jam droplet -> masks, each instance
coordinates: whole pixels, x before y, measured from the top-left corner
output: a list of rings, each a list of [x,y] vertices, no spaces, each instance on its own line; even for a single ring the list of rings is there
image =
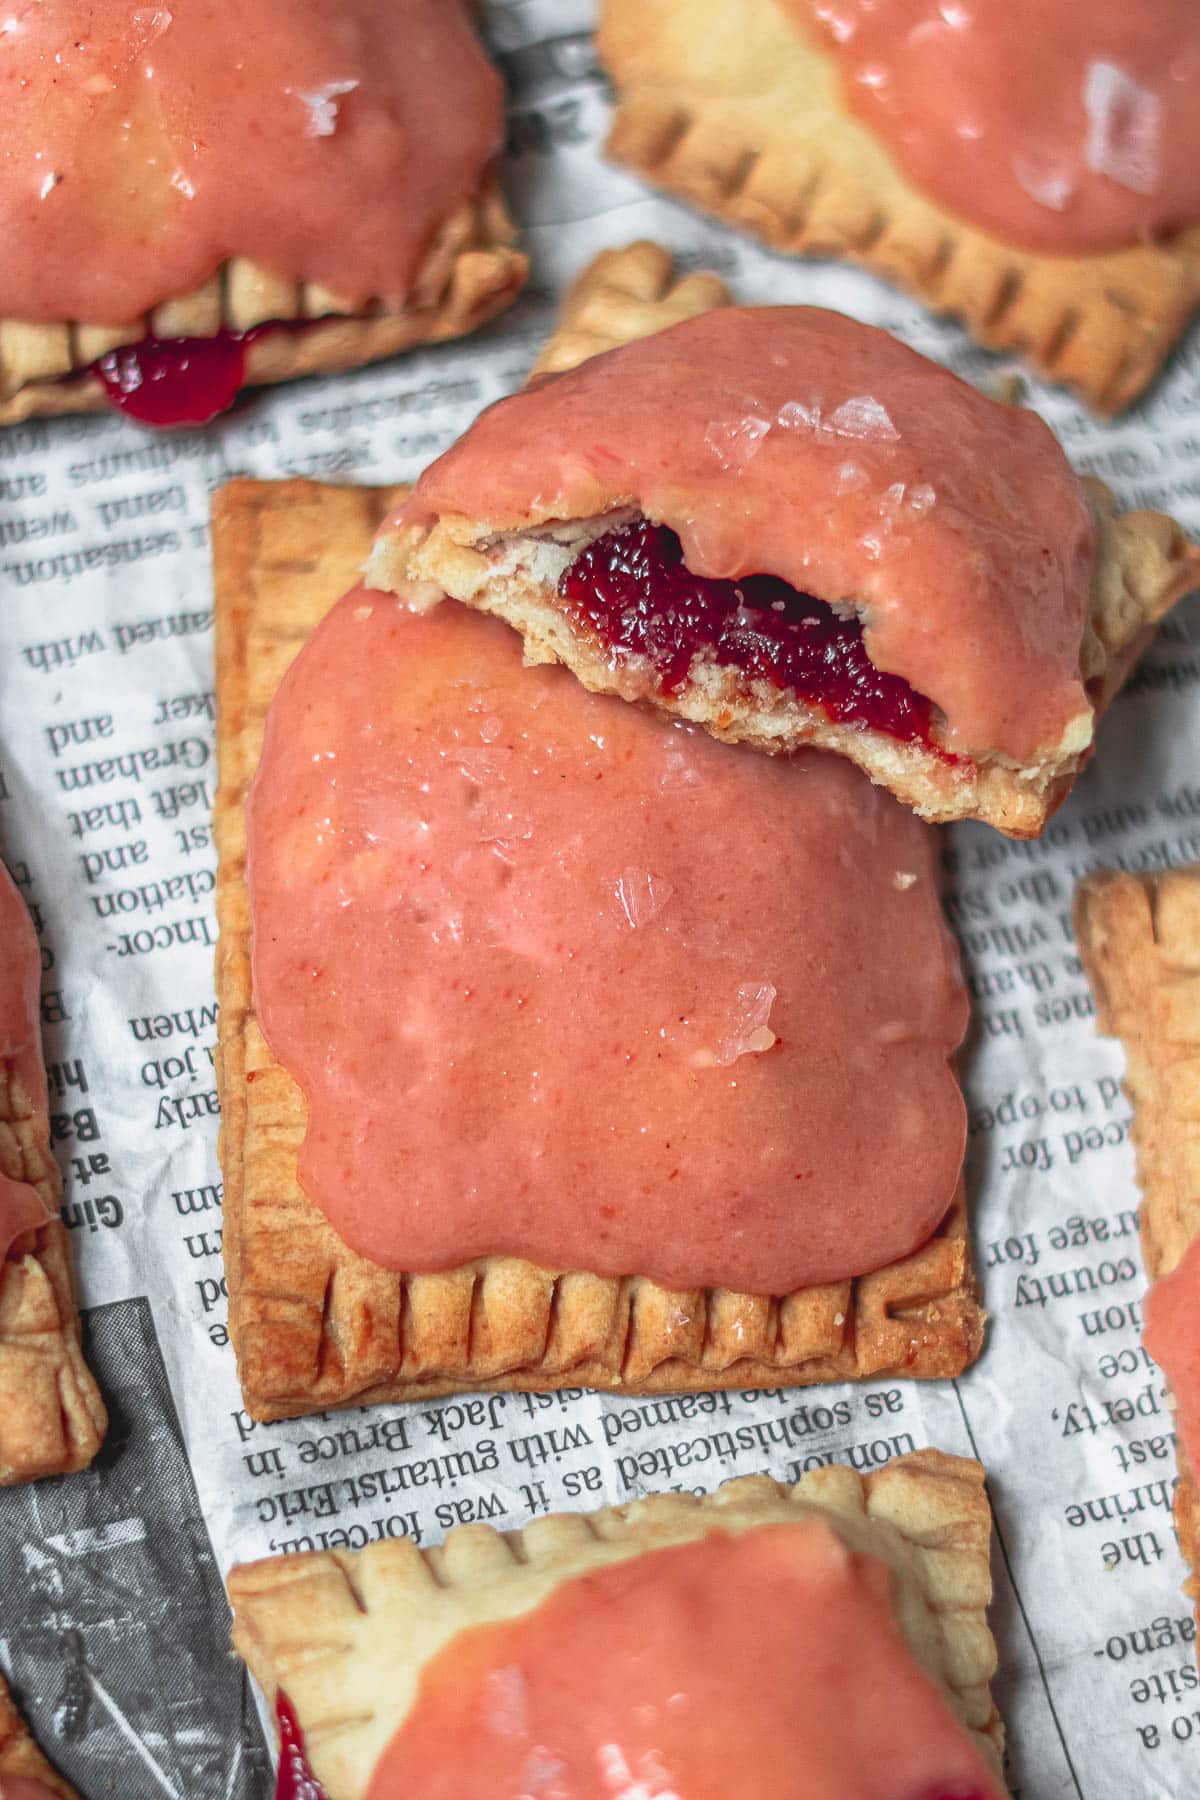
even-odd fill
[[[110,404],[143,423],[161,427],[205,424],[230,406],[244,383],[247,334],[222,330],[210,338],[149,339],[106,353],[92,366],[104,384]]]
[[[868,657],[859,621],[840,617],[829,605],[771,576],[753,575],[736,582],[697,576],[686,568],[677,534],[642,518],[595,539],[560,577],[559,592],[574,620],[616,653],[637,653],[651,660],[664,694],[676,694],[685,683],[694,655],[706,649],[720,665],[731,666],[822,706],[834,722],[864,725],[906,741],[920,740],[930,746],[931,703],[903,679],[877,670]]]
[[[305,1753],[303,1735],[294,1710],[285,1693],[280,1689],[277,1694],[276,1707],[280,1741],[280,1756],[275,1800],[326,1800],[325,1792],[310,1770]]]

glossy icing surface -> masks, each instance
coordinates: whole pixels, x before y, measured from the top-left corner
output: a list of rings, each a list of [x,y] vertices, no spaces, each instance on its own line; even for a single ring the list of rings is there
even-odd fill
[[[714,1531],[699,1541],[648,1553],[565,1581],[531,1614],[460,1633],[424,1670],[415,1704],[385,1752],[366,1792],[371,1800],[713,1800],[1000,1800],[1000,1788],[935,1685],[917,1664],[893,1619],[888,1568],[872,1557],[849,1551],[826,1523],[812,1519],[730,1534]]]
[[[1178,1431],[1193,1472],[1200,1478],[1200,1239],[1194,1239],[1181,1263],[1172,1272],[1152,1284],[1145,1302],[1144,1340],[1147,1349],[1166,1374],[1176,1406]]]
[[[40,1033],[40,1004],[41,959],[33,924],[13,880],[0,862],[0,1060],[9,1064],[38,1111],[47,1110],[46,1078],[41,1056]],[[42,1225],[52,1216],[35,1188],[0,1171],[0,1261],[19,1236]]]
[[[590,695],[562,668],[523,668],[519,637],[502,624],[448,602],[421,616],[363,588],[344,597],[291,667],[274,702],[249,812],[255,1006],[272,1050],[305,1090],[309,1112],[300,1179],[346,1242],[386,1266],[431,1271],[495,1252],[523,1255],[552,1268],[648,1274],[673,1287],[719,1285],[772,1294],[881,1266],[926,1240],[952,1199],[964,1142],[963,1104],[947,1061],[964,1034],[967,1002],[936,894],[935,834],[843,760],[811,753],[769,760],[615,699]]]
[[[1090,713],[1078,672],[1094,540],[1086,498],[1054,437],[1032,413],[999,405],[876,329],[822,309],[790,307],[717,310],[606,354],[497,403],[426,472],[390,526],[423,528],[440,514],[460,514],[503,530],[555,518],[581,518],[629,505],[679,534],[687,568],[709,578],[772,575],[829,603],[854,602],[865,614],[864,644],[875,667],[902,678],[945,713],[944,747],[955,753],[1001,752],[1024,764]]]
[[[916,185],[952,213],[1013,244],[1053,254],[1114,250],[1200,221],[1200,8],[1188,0],[944,0],[779,0],[786,10],[815,30],[838,64],[847,104],[877,135]]]
[[[501,85],[475,38],[463,0],[349,0],[333,8],[321,0],[175,0],[161,7],[116,0],[14,0],[0,17],[0,105],[5,123],[0,155],[0,317],[121,324],[203,284],[228,257],[244,256],[287,278],[320,283],[348,301],[402,300],[439,226],[476,188],[499,144]]]

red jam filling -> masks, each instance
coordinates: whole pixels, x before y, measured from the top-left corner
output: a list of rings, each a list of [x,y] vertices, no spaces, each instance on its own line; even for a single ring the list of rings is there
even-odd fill
[[[222,330],[212,337],[166,339],[148,338],[105,354],[91,366],[103,383],[110,404],[143,424],[165,427],[204,424],[230,407],[244,382],[246,342],[251,334]]]
[[[326,1800],[325,1792],[310,1770],[305,1753],[303,1735],[294,1710],[285,1693],[280,1689],[277,1694],[276,1707],[280,1744],[280,1756],[277,1779],[276,1800]]]
[[[642,518],[594,540],[560,578],[559,592],[574,619],[615,651],[643,655],[654,665],[663,693],[675,694],[684,686],[695,654],[708,650],[719,664],[736,667],[749,678],[762,678],[821,706],[835,722],[862,725],[906,741],[920,740],[931,747],[931,702],[899,677],[879,671],[868,657],[859,621],[840,617],[829,605],[771,576],[753,575],[738,581],[700,577],[686,568],[677,534]]]

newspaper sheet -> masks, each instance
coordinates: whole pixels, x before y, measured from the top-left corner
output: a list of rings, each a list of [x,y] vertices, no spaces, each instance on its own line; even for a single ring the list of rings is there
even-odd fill
[[[91,1472],[0,1494],[0,1659],[49,1752],[86,1796],[253,1800],[272,1791],[267,1737],[248,1682],[229,1653],[221,1576],[233,1561],[296,1548],[355,1545],[402,1533],[426,1545],[465,1519],[515,1526],[548,1509],[590,1507],[673,1485],[708,1490],[731,1475],[765,1470],[785,1480],[831,1460],[865,1470],[926,1443],[983,1460],[996,1513],[996,1623],[1013,1792],[1033,1800],[1162,1800],[1200,1789],[1200,1708],[1191,1617],[1170,1518],[1175,1444],[1161,1376],[1138,1343],[1143,1281],[1121,1051],[1098,1037],[1068,915],[1075,880],[1098,863],[1151,871],[1200,859],[1200,601],[1177,609],[1104,724],[1099,755],[1041,841],[1017,844],[975,825],[948,832],[949,897],[976,1007],[966,1066],[975,1241],[991,1320],[985,1355],[963,1380],[636,1401],[579,1392],[458,1399],[254,1426],[242,1409],[226,1327],[215,1080],[212,617],[208,516],[211,491],[235,473],[364,482],[411,479],[488,403],[521,382],[567,281],[599,249],[648,235],[727,278],[740,300],[826,303],[883,326],[982,385],[1012,370],[875,279],[825,263],[793,263],[660,198],[600,159],[610,102],[589,37],[589,0],[496,0],[485,22],[511,87],[508,187],[534,259],[532,287],[517,308],[477,338],[340,377],[255,394],[210,430],[154,435],[112,414],[0,430],[0,846],[34,911],[43,944],[51,1103],[92,1359],[113,1415],[109,1442]],[[1028,397],[1060,434],[1078,468],[1103,475],[1125,503],[1166,507],[1200,533],[1200,339],[1193,333],[1148,402],[1111,426],[1097,425],[1066,395],[1029,383]]]

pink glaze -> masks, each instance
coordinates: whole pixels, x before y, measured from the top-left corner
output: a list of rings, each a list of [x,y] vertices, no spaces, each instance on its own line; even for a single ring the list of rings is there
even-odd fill
[[[915,185],[951,212],[1008,242],[1055,255],[1121,248],[1200,221],[1200,11],[1195,0],[923,0],[779,0],[787,12],[818,27],[840,70],[847,103],[879,137]]]
[[[0,1800],[58,1800],[56,1793],[41,1781],[27,1776],[0,1773]]]
[[[464,0],[243,0],[172,0],[160,6],[117,0],[13,0],[0,11],[0,243],[0,317],[120,324],[137,320],[157,303],[201,286],[228,257],[245,256],[286,278],[321,283],[348,301],[402,300],[434,235],[451,210],[474,193],[501,137],[501,86],[472,31]]]
[[[882,332],[829,311],[790,308],[720,309],[601,356],[496,404],[425,473],[396,517],[383,528],[425,527],[439,514],[461,514],[501,528],[561,517],[587,516],[628,504],[679,533],[687,568],[704,577],[775,576],[826,602],[855,601],[866,610],[866,650],[877,668],[903,678],[947,715],[942,747],[968,756],[996,750],[1024,763],[1058,742],[1073,717],[1090,713],[1078,671],[1094,537],[1084,492],[1048,428],[1030,412],[998,405]]]
[[[1001,1800],[1001,1787],[930,1677],[920,1668],[896,1624],[890,1598],[892,1572],[874,1557],[850,1551],[824,1521],[811,1518],[656,1550],[565,1581],[530,1613],[461,1632],[424,1668],[415,1702],[372,1775],[365,1800],[642,1800]]]
[[[1200,1478],[1200,1238],[1194,1239],[1179,1266],[1151,1286],[1145,1304],[1144,1344],[1166,1375],[1176,1404],[1178,1429],[1191,1468]]]
[[[519,638],[502,624],[449,603],[419,617],[363,588],[346,595],[291,667],[274,702],[248,815],[256,1011],[275,1055],[300,1083],[310,1108],[300,1179],[346,1242],[387,1267],[432,1271],[495,1252],[526,1256],[548,1267],[651,1275],[667,1284],[779,1292],[877,1267],[923,1243],[948,1209],[965,1142],[963,1103],[947,1060],[963,1037],[967,1010],[955,950],[939,912],[934,833],[841,759],[810,753],[780,761],[724,745],[653,712],[587,693],[562,668],[523,668]]]
[[[39,1112],[47,1111],[47,1089],[40,1044],[40,992],[41,960],[34,926],[11,876],[0,862],[0,1061],[17,1079]],[[52,1216],[35,1188],[0,1171],[0,1263],[21,1235],[46,1223]]]

